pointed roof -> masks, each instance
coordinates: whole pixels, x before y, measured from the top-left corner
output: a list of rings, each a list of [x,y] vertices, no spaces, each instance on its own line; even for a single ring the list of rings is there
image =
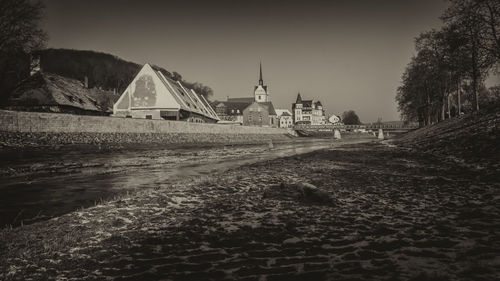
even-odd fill
[[[298,92],[297,99],[296,98],[296,103],[302,103],[302,99],[300,93],[301,92]]]
[[[130,84],[116,103],[114,109],[117,110],[127,110],[134,109],[131,107],[136,107],[129,104],[122,108],[116,107],[120,103],[122,99],[128,100],[129,89],[140,76],[149,75],[155,75],[160,83],[156,85],[158,94],[158,101],[155,101],[154,104],[148,105],[149,108],[163,108],[167,105],[171,108],[180,109],[201,115],[212,119],[219,120],[218,116],[213,110],[207,100],[203,96],[198,94],[193,90],[186,87],[180,81],[176,81],[166,76],[160,71],[154,70],[150,65],[146,63]],[[163,87],[158,87],[161,83]]]
[[[259,85],[263,85],[262,69],[262,66],[261,61],[259,66],[260,66],[259,84]]]

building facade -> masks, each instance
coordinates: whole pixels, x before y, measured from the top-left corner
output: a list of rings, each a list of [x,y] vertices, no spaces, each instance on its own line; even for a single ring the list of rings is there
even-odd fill
[[[232,98],[228,97],[226,101],[215,101],[212,105],[221,121],[219,123],[228,123],[241,124],[245,126],[279,127],[278,118],[274,106],[270,100],[268,91],[268,87],[264,83],[262,73],[262,67],[260,64],[259,71],[259,78],[258,85],[254,87],[254,93],[253,97]]]
[[[294,124],[301,125],[324,125],[326,122],[325,115],[325,111],[320,101],[310,100],[302,100],[300,93],[298,93],[297,97],[296,102],[292,104],[292,110],[293,120]]]
[[[278,127],[283,128],[288,128],[293,127],[293,122],[292,113],[287,109],[278,109],[274,110],[276,111],[278,119]]]
[[[179,82],[165,76],[159,71],[154,70],[149,64],[145,64],[137,75],[125,90],[113,107],[113,116],[118,117],[177,120],[200,123],[208,122],[213,123],[217,122],[219,118],[204,96],[197,94],[194,90],[187,88]]]

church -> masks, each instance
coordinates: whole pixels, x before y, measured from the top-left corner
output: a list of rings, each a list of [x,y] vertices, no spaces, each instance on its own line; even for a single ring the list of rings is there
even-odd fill
[[[215,101],[212,106],[221,120],[219,123],[229,123],[240,124],[246,126],[278,127],[278,118],[274,106],[270,100],[269,96],[268,87],[264,84],[262,72],[262,64],[260,64],[259,71],[259,78],[258,85],[254,87],[254,97],[232,98],[228,97],[226,101]]]

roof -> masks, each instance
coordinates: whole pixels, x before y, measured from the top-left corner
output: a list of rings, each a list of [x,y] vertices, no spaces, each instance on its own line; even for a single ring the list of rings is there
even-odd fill
[[[270,115],[277,115],[273,105],[272,102],[257,102],[260,104],[265,105],[268,109],[269,116]]]
[[[275,109],[276,114],[279,116],[292,116],[291,112],[289,111],[291,110],[285,109]]]
[[[297,96],[296,103],[302,103],[302,99],[300,93],[300,91]]]
[[[111,110],[113,102],[119,98],[119,95],[112,92],[93,88],[93,89],[86,88],[81,81],[49,73],[37,73],[22,82],[11,94],[9,101],[10,105],[23,106],[57,105],[70,106],[81,109],[91,111],[99,111],[103,112]]]
[[[216,114],[213,110],[208,102],[203,96],[198,94],[193,90],[186,87],[180,82],[172,79],[165,76],[159,71],[153,70],[157,75],[174,98],[183,110],[199,114],[213,119],[220,120]]]
[[[256,100],[255,99],[254,97],[242,97],[238,98],[227,98],[227,101],[224,103],[252,103]]]
[[[217,107],[225,106],[225,111],[224,111],[227,115],[231,115],[232,114],[237,115],[242,114],[244,109],[250,105],[253,101],[249,103],[247,102],[228,102],[220,101],[216,101],[212,103],[212,106]],[[239,109],[239,113],[237,113],[238,111]]]
[[[313,100],[304,100],[302,101],[303,107],[312,107]]]

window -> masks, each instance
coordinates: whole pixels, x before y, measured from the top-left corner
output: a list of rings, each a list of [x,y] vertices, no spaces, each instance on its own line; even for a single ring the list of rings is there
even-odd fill
[[[152,115],[146,115],[145,118],[148,119],[152,119]]]
[[[237,108],[237,113],[240,114],[240,110],[238,109]]]
[[[261,100],[261,96],[258,96],[258,99]]]

